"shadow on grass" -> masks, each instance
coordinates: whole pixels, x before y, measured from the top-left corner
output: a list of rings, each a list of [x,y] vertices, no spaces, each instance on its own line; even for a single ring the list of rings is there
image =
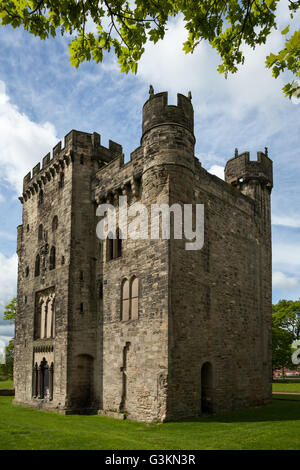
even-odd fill
[[[181,422],[219,422],[223,423],[244,422],[258,422],[281,421],[291,421],[300,420],[300,400],[285,398],[283,399],[279,397],[273,397],[271,404],[240,410],[230,411],[222,414],[202,416],[197,418],[188,418],[179,421]]]

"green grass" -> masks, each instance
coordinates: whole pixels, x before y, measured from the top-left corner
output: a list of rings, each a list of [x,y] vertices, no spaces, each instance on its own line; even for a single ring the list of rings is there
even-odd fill
[[[13,388],[13,382],[12,380],[8,380],[4,379],[6,380],[0,380],[0,389]]]
[[[197,449],[230,450],[252,450],[256,449],[269,450],[300,450],[300,403],[296,401],[280,400],[274,399],[272,404],[262,407],[213,416],[173,423],[157,424],[148,424],[126,420],[122,421],[100,416],[82,416],[76,415],[66,416],[14,405],[11,397],[0,397],[0,449],[19,450],[27,449],[44,450],[121,450],[125,449],[132,450],[144,449],[157,450],[193,450]]]
[[[273,383],[272,386],[272,390],[276,392],[285,392],[300,393],[300,382],[292,383],[284,383],[280,382],[282,383]]]

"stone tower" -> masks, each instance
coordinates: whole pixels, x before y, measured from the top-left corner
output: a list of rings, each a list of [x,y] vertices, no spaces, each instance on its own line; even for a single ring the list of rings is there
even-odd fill
[[[237,155],[226,164],[224,181],[206,172],[194,155],[195,142],[191,98],[178,94],[177,106],[169,105],[167,92],[154,94],[152,90],[144,106],[141,143],[125,164],[121,146],[111,141],[108,149],[100,145],[100,135],[73,131],[66,136],[64,148],[59,143],[54,149],[52,158],[48,155],[24,179],[23,204],[23,224],[18,229],[18,307],[16,330],[15,402],[66,413],[93,412],[146,421],[165,421],[267,403],[271,400],[271,252],[270,195],[272,187],[272,163],[266,153],[259,152],[257,161],[250,161],[248,153]],[[172,236],[176,209],[195,204],[204,205],[204,243],[199,250],[186,250],[187,239]],[[128,204],[128,215],[147,212],[159,228],[160,212],[152,212],[153,206],[171,205],[171,238],[162,231],[153,233],[145,223],[139,225],[139,236],[127,238],[120,216],[125,199]],[[115,207],[118,222],[112,239],[99,240],[96,234],[98,206],[105,203]]]

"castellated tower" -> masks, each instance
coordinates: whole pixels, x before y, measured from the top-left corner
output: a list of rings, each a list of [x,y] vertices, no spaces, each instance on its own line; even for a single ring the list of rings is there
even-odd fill
[[[18,229],[18,308],[16,325],[15,379],[16,403],[67,413],[96,413],[151,422],[172,420],[269,403],[271,399],[271,258],[270,197],[272,186],[272,163],[266,154],[259,152],[257,161],[251,161],[248,153],[237,155],[226,164],[224,181],[206,172],[194,155],[195,141],[191,97],[178,94],[176,106],[169,105],[167,92],[154,94],[151,86],[149,100],[144,104],[141,143],[125,164],[121,146],[111,141],[108,148],[101,146],[99,134],[71,131],[65,138],[64,149],[60,142],[48,156],[25,177],[23,194],[20,199],[23,205],[23,224]],[[186,250],[190,237],[172,236],[175,223],[185,205],[204,206],[204,239],[198,250]],[[97,206],[104,203],[113,205],[118,216],[115,232],[102,241],[96,236],[96,229],[100,219],[96,213]],[[127,238],[121,216],[125,200],[128,205],[128,222],[133,222],[132,213],[139,214],[139,236]],[[153,212],[153,205],[171,208],[171,238],[166,233],[159,212]],[[150,219],[160,230],[151,232]]]

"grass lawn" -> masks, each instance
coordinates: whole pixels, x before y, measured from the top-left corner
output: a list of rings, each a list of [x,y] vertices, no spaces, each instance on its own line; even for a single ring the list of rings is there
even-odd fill
[[[300,393],[300,382],[297,382],[293,383],[273,383],[272,386],[272,390],[276,392],[287,392]]]
[[[13,381],[11,380],[0,380],[0,389],[13,388]]]
[[[198,449],[225,450],[300,450],[300,403],[296,401],[280,400],[274,399],[271,405],[209,417],[173,423],[157,424],[148,424],[126,420],[122,421],[100,416],[84,416],[74,415],[66,416],[48,412],[40,411],[12,404],[12,397],[0,397],[0,449],[19,450],[27,449],[44,450],[122,450],[126,449],[131,450],[145,449],[154,450],[194,450]]]

